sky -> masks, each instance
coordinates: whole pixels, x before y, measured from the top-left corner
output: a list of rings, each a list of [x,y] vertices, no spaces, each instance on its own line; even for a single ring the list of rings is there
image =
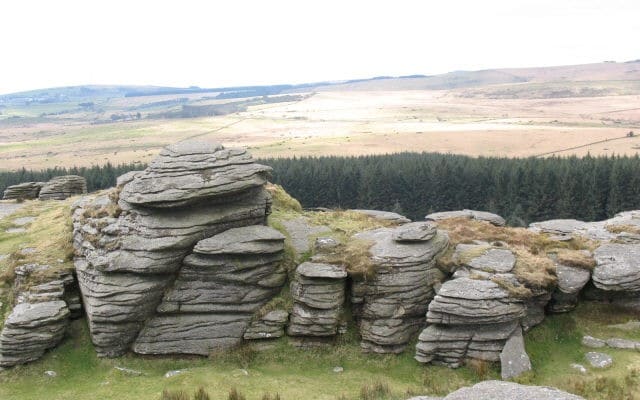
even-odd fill
[[[166,1],[118,0],[7,0],[0,3],[0,94],[40,88],[88,84],[116,84],[208,87],[309,82],[362,78],[385,75],[437,74],[457,70],[582,64],[608,60],[626,61],[640,58],[640,0],[449,0],[445,1],[269,0]]]

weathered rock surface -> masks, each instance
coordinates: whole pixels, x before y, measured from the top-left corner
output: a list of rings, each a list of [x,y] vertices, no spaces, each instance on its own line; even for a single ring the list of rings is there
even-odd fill
[[[581,341],[582,345],[591,348],[600,348],[605,347],[606,343],[605,341],[591,336],[585,335],[582,339]]]
[[[329,228],[325,226],[318,226],[310,223],[307,218],[302,217],[289,220],[282,221],[282,225],[286,230],[291,240],[291,244],[295,250],[298,257],[310,251],[312,247],[312,238],[316,235],[329,232]]]
[[[361,346],[366,351],[381,353],[397,353],[402,351],[410,340],[425,324],[425,315],[428,304],[435,294],[434,286],[443,280],[444,275],[435,265],[436,258],[448,247],[448,236],[441,232],[431,237],[427,236],[422,240],[404,240],[398,241],[393,238],[401,237],[408,231],[401,226],[395,229],[383,228],[358,234],[355,239],[371,242],[370,259],[375,272],[373,276],[366,279],[354,277],[351,300],[359,319],[359,325],[362,338]]]
[[[437,227],[435,224],[428,222],[414,222],[405,224],[395,230],[393,234],[393,240],[397,242],[417,242],[428,241],[436,235],[437,231]]]
[[[252,340],[275,339],[284,336],[284,328],[287,323],[290,314],[284,310],[274,310],[261,317],[254,320],[249,326],[245,332],[243,338],[246,340]]]
[[[33,361],[41,357],[46,350],[56,346],[64,336],[70,313],[66,303],[59,300],[34,303],[21,303],[16,305],[6,320],[0,336],[0,366],[6,367]]]
[[[85,178],[77,175],[67,175],[65,176],[59,176],[53,178],[42,186],[39,192],[39,200],[63,200],[72,196],[87,193],[87,186]]]
[[[609,291],[639,292],[640,296],[640,245],[630,244],[613,244],[605,244],[596,249],[594,253],[594,257],[596,262],[592,277],[594,285],[598,288]]]
[[[44,182],[27,182],[19,184],[6,187],[8,188],[4,191],[3,198],[5,200],[13,200],[22,199],[26,200],[33,199],[37,199]]]
[[[506,342],[500,354],[501,370],[501,378],[504,380],[511,379],[531,370],[532,366],[528,355],[526,352],[524,345],[524,341],[521,328],[517,327]]]
[[[132,346],[135,352],[145,354],[193,354],[206,355],[215,350],[228,348],[240,342],[254,314],[280,290],[286,278],[286,273],[281,262],[284,249],[284,236],[274,229],[264,226],[248,226],[229,230],[197,243],[192,254],[186,257],[176,280],[165,293],[154,317],[147,322]]]
[[[311,262],[305,262],[296,268],[295,277],[291,284],[291,293],[293,297],[294,303],[287,332],[288,336],[317,337],[331,337],[336,336],[345,299],[345,289],[347,273],[344,267],[336,265]]]
[[[435,221],[446,219],[457,218],[473,219],[481,221],[485,221],[497,226],[504,226],[506,222],[501,216],[489,212],[463,209],[465,210],[450,211],[438,212],[427,215],[424,219]]]
[[[585,400],[582,397],[565,392],[555,388],[538,386],[527,386],[511,382],[499,381],[484,381],[470,387],[462,388],[444,397],[444,400],[512,400],[516,399],[547,400]]]
[[[586,269],[556,264],[557,286],[552,295],[548,308],[549,312],[558,313],[567,312],[573,310],[577,305],[580,292],[589,281],[591,277],[591,272]]]
[[[627,211],[616,214],[613,218],[604,221],[586,222],[573,219],[560,219],[537,222],[530,224],[529,229],[538,232],[548,233],[562,237],[581,236],[589,239],[601,241],[610,241],[615,240],[619,242],[630,243],[640,243],[640,236],[635,231],[640,225],[640,210]],[[628,227],[632,228],[630,233]]]
[[[350,211],[352,211],[370,216],[370,217],[382,220],[389,221],[400,224],[408,223],[412,221],[411,220],[397,213],[386,211],[374,210],[358,209],[354,209]]]
[[[271,198],[264,188],[270,168],[255,163],[244,149],[226,149],[219,145],[196,142],[183,142],[164,149],[145,171],[133,171],[118,178],[118,187],[108,194],[83,198],[73,206],[75,262],[93,341],[99,356],[117,356],[128,350],[143,328],[144,321],[149,321],[136,347],[141,352],[156,353],[155,344],[186,328],[179,321],[196,328],[199,317],[182,313],[216,313],[228,307],[235,312],[242,296],[247,296],[242,316],[234,316],[232,324],[226,316],[219,321],[227,325],[226,332],[236,340],[241,338],[252,312],[262,304],[262,299],[270,297],[283,278],[281,273],[268,277],[279,257],[276,253],[269,253],[283,237],[277,233],[250,228],[245,239],[232,230],[219,238],[220,243],[202,240],[235,228],[264,224],[270,211]],[[204,329],[195,329],[184,348],[202,354],[206,349]],[[211,329],[217,319],[209,314],[201,321]],[[175,343],[161,352],[179,351],[179,344]],[[181,313],[178,321],[169,317],[169,313]],[[238,276],[254,279],[245,285]],[[223,343],[224,334],[220,333],[219,343]],[[223,249],[227,246],[233,247],[229,253]],[[201,241],[199,251],[192,250]],[[244,254],[235,254],[236,249]]]
[[[607,354],[603,353],[595,352],[589,352],[585,354],[585,358],[593,368],[606,368],[612,365],[613,361],[612,357]]]

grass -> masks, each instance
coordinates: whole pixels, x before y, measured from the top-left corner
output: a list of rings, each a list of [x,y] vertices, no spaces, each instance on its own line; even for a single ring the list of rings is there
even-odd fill
[[[632,225],[608,225],[605,227],[609,232],[617,234],[625,232],[627,233],[636,234],[640,234],[640,226]]]

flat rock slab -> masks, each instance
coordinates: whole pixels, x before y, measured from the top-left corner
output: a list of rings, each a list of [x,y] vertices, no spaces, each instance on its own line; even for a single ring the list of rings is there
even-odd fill
[[[640,321],[628,321],[628,322],[620,324],[608,325],[607,327],[609,328],[618,329],[626,331],[640,331]]]
[[[484,381],[470,387],[462,388],[444,397],[444,400],[513,400],[517,399],[542,400],[586,400],[582,397],[568,393],[555,388],[538,386],[527,386],[511,382],[497,381]]]
[[[416,242],[427,241],[434,237],[437,232],[437,228],[435,224],[427,221],[425,222],[415,222],[406,224],[396,228],[393,234],[393,240],[400,242]]]
[[[610,338],[605,341],[607,346],[611,348],[620,349],[640,349],[640,342],[626,339],[616,338]]]
[[[297,255],[299,256],[311,250],[311,240],[313,236],[325,233],[329,233],[331,231],[329,227],[320,225],[314,225],[309,222],[307,218],[301,217],[289,220],[282,221],[282,224],[288,233],[291,240],[291,244],[295,250]]]
[[[589,352],[585,354],[585,358],[593,368],[606,368],[612,365],[613,361],[612,357],[607,354],[603,353],[595,352]]]
[[[26,232],[26,229],[21,227],[17,227],[15,228],[8,228],[6,231],[6,233],[13,234],[22,233]]]
[[[591,336],[585,335],[587,336],[583,336],[581,343],[585,346],[591,348],[600,348],[604,347],[606,344],[605,340],[599,339]]]
[[[306,262],[297,266],[296,272],[302,276],[309,278],[336,279],[343,279],[347,277],[347,273],[345,268],[341,266],[330,264],[316,263],[310,262]]]
[[[447,219],[458,218],[473,219],[481,221],[485,221],[497,226],[504,226],[506,222],[502,217],[496,214],[488,212],[482,211],[464,209],[462,210],[438,212],[427,215],[425,219],[435,221]]]
[[[528,355],[525,349],[521,326],[516,329],[506,342],[504,347],[500,355],[501,367],[501,377],[505,380],[519,376],[524,373],[531,370],[532,366]]]
[[[510,250],[502,249],[489,249],[486,253],[470,261],[468,265],[472,268],[490,272],[503,273],[509,272],[514,268],[516,261],[514,254]]]
[[[382,220],[389,221],[401,224],[407,223],[411,222],[411,220],[397,213],[386,211],[375,210],[359,209],[354,209],[350,211],[352,211],[370,216],[370,217]]]
[[[270,227],[259,225],[255,225],[238,228],[229,229],[213,237],[199,241],[194,248],[195,253],[210,255],[223,254],[267,254],[276,253],[284,250],[284,243],[285,237],[278,231]]]
[[[16,226],[24,226],[29,224],[35,220],[36,218],[37,217],[29,216],[25,216],[27,217],[23,217],[12,220],[11,223]]]
[[[0,202],[0,219],[12,214],[21,208],[24,207],[24,204],[10,203],[4,202]]]

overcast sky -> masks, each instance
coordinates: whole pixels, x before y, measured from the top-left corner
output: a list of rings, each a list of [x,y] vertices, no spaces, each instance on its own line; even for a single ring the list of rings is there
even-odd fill
[[[216,86],[288,83],[361,78],[383,75],[433,74],[456,70],[577,64],[610,60],[623,61],[640,58],[640,0],[545,0],[349,1],[317,0],[277,1],[219,0],[215,1],[61,0],[5,0],[0,3],[0,93],[47,87],[86,84],[120,84],[212,87]]]

